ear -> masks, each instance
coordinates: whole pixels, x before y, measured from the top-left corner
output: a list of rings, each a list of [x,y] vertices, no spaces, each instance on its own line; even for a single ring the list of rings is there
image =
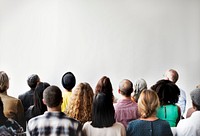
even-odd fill
[[[63,102],[63,97],[61,100],[61,105]]]
[[[46,102],[43,98],[42,100],[45,105],[46,105]]]
[[[192,101],[192,106],[195,111],[197,110],[197,108],[193,103]]]
[[[121,91],[120,90],[119,88],[118,91],[119,95]]]

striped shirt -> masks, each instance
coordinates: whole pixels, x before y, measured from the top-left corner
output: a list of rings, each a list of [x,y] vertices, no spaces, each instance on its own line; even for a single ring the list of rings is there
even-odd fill
[[[82,125],[76,120],[68,117],[62,112],[50,112],[46,111],[44,114],[31,119],[28,123],[27,130],[27,135],[30,136],[68,136],[82,136]]]

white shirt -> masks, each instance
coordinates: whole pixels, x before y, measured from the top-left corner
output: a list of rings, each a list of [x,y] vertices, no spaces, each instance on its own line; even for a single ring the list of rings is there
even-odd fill
[[[196,111],[192,113],[191,117],[190,117],[186,119],[180,120],[178,124],[176,129],[177,133],[177,136],[200,136],[200,111]]]
[[[126,136],[126,131],[124,126],[123,125],[123,124],[117,122],[113,124],[114,125],[110,127],[100,128],[93,127],[91,124],[91,120],[90,122],[86,122],[83,126],[83,130],[82,128],[84,134],[87,136]]]

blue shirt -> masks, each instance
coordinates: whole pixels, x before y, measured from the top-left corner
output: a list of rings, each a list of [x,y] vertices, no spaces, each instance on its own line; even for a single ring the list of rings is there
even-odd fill
[[[132,121],[128,124],[127,131],[127,136],[173,136],[171,129],[168,122],[164,121],[165,120],[158,119],[154,121],[150,121],[142,120],[137,119],[137,120]]]
[[[179,88],[180,90],[180,94],[179,99],[177,105],[180,107],[181,111],[181,112],[182,117],[185,111],[186,105],[186,95],[185,91]]]

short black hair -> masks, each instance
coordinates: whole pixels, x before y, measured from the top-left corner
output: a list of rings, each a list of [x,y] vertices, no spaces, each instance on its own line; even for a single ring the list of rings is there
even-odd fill
[[[173,104],[177,103],[179,98],[180,92],[180,91],[177,85],[169,80],[167,80],[161,79],[163,80],[159,80],[156,84],[151,87],[152,90],[156,91],[156,92],[158,95],[160,102],[161,105],[172,104]]]
[[[59,87],[53,85],[48,87],[44,90],[43,94],[43,98],[45,101],[47,106],[51,108],[54,107],[58,106],[62,101],[62,93],[60,89],[59,88]]]
[[[66,90],[71,91],[73,87],[74,87],[76,83],[76,79],[73,73],[71,72],[66,72],[62,77],[61,84],[62,82],[62,85]]]
[[[37,74],[33,74],[29,76],[27,80],[27,83],[31,89],[36,89],[34,88],[38,85],[37,84],[40,80],[39,76]]]
[[[113,105],[112,99],[110,99],[110,97],[104,93],[100,92],[96,95],[95,96],[93,101],[92,116],[92,121],[91,125],[94,127],[101,128],[105,127],[109,127],[113,125],[116,121],[115,120],[114,114],[115,116],[115,111]]]

